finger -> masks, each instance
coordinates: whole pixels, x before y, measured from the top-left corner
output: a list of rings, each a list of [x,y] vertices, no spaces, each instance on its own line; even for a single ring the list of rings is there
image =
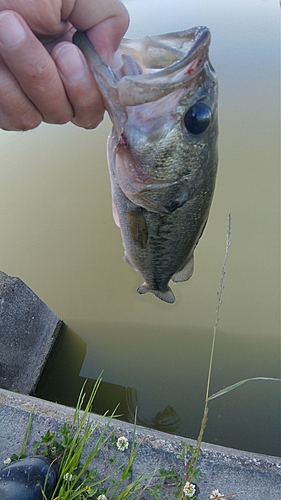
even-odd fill
[[[36,127],[42,122],[42,116],[30,100],[26,96],[22,90],[14,76],[12,74],[2,58],[0,58],[0,128],[7,130],[28,130]]]
[[[70,120],[73,115],[73,111],[67,97],[61,80],[53,60],[41,43],[30,30],[23,19],[17,13],[10,11],[2,11],[0,14],[0,52],[6,64],[18,82],[27,99],[31,101],[41,114],[44,121],[52,123],[64,123]]]
[[[123,29],[121,32],[120,29],[119,22],[117,18],[112,17],[103,21],[95,26],[91,28],[87,31],[87,35],[90,40],[94,46],[97,52],[109,66],[114,60],[113,58],[114,54],[118,48],[123,35]]]
[[[97,51],[106,62],[109,62],[110,57],[117,49],[124,34],[128,27],[129,21],[128,13],[122,2],[118,0],[93,0],[90,2],[87,0],[76,0],[75,5],[69,17],[69,20],[75,28],[81,31],[85,31],[89,30],[87,34],[95,46]]]
[[[0,11],[8,10],[17,12],[26,22],[32,32],[36,34],[36,36],[58,36],[68,29],[69,24],[67,18],[64,21],[61,17],[61,10],[63,5],[69,5],[69,9],[71,9],[76,0],[6,0],[0,0]]]
[[[75,0],[74,5],[70,13],[63,8],[68,5],[68,2],[64,2],[62,9],[62,20],[68,19],[78,30],[85,31],[90,28],[109,18],[113,17],[118,19],[118,23],[122,32],[120,35],[122,37],[128,26],[128,21],[129,19],[127,10],[120,0],[97,0],[79,0]]]
[[[87,128],[95,128],[102,120],[104,112],[104,107],[101,95],[96,84],[95,80],[83,55],[75,45],[67,42],[62,42],[53,48],[52,55],[56,64],[65,88],[68,98],[72,105],[74,115],[72,122],[80,126]]]

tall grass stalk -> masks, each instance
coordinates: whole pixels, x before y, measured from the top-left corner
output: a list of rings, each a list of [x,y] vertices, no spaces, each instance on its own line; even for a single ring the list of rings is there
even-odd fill
[[[195,449],[193,450],[185,477],[183,486],[180,493],[180,499],[185,498],[183,491],[184,486],[187,481],[192,482],[196,473],[198,459],[199,457],[204,431],[207,423],[208,413],[208,403],[210,399],[209,394],[212,370],[217,329],[220,317],[220,309],[223,302],[223,292],[225,287],[224,282],[225,280],[227,263],[231,242],[232,220],[231,212],[228,212],[228,218],[226,236],[226,245],[224,261],[220,281],[220,285],[217,291],[217,299],[215,323],[214,324],[212,342],[206,388],[204,408],[203,415]]]

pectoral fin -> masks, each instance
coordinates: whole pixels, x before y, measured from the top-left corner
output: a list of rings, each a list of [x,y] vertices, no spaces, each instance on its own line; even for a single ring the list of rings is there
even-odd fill
[[[115,224],[120,228],[119,214],[118,213],[117,208],[113,200],[112,201],[112,213],[114,220]]]
[[[125,250],[123,258],[124,262],[125,262],[131,266],[134,270],[138,272],[138,270],[130,261],[127,255],[126,251]]]
[[[192,276],[194,269],[194,258],[193,254],[192,254],[184,268],[179,271],[172,276],[172,281],[176,283],[179,282],[187,281]]]
[[[143,213],[143,209],[141,207],[137,207],[134,209],[127,209],[128,224],[131,236],[136,246],[140,248],[145,248],[147,243],[148,235],[147,225],[146,220]]]

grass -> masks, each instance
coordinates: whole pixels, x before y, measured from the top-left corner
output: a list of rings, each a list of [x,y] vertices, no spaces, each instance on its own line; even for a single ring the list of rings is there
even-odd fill
[[[91,423],[90,413],[93,402],[102,379],[101,375],[96,382],[84,411],[82,411],[82,406],[85,395],[84,390],[84,384],[78,400],[71,425],[66,424],[56,433],[51,434],[49,430],[40,440],[33,443],[33,448],[37,453],[47,456],[58,463],[59,469],[59,479],[54,492],[50,500],[84,500],[91,498],[101,500],[124,500],[128,498],[132,500],[139,498],[144,491],[149,490],[157,499],[157,492],[162,485],[167,475],[161,474],[140,475],[135,481],[131,479],[132,466],[142,444],[136,442],[135,435],[136,424],[135,422],[133,436],[130,444],[125,436],[115,436],[109,425],[116,415],[115,411],[110,417],[105,419],[106,414],[95,424]],[[87,455],[83,456],[84,449],[90,438],[95,432],[97,436],[94,447]],[[103,475],[98,473],[99,467],[95,468],[95,460],[104,463]],[[127,450],[129,448],[120,465],[117,465],[117,455]],[[113,452],[113,456],[108,453],[109,449]],[[44,494],[43,498],[47,500]]]

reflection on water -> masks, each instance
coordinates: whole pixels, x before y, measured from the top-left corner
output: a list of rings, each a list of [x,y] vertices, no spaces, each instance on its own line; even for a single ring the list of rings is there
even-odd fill
[[[156,416],[151,419],[150,421],[146,421],[140,417],[138,417],[138,423],[141,425],[159,430],[169,433],[177,434],[180,422],[180,418],[177,414],[173,407],[169,405],[162,411],[157,412]]]
[[[109,177],[106,162],[105,144],[110,125],[106,119],[96,131],[86,131],[70,125],[60,126],[41,125],[37,130],[22,134],[0,131],[0,268],[9,274],[21,277],[70,327],[60,337],[59,358],[51,357],[52,368],[48,383],[42,379],[41,396],[74,405],[83,382],[88,377],[90,386],[104,369],[103,382],[95,403],[97,412],[112,411],[118,403],[125,419],[132,421],[136,404],[141,423],[196,438],[201,421],[217,289],[223,261],[227,215],[230,208],[233,216],[233,234],[226,279],[225,298],[220,319],[211,392],[244,378],[258,376],[280,377],[280,328],[279,165],[279,4],[273,0],[175,0],[143,0],[127,2],[131,17],[130,37],[183,29],[200,24],[206,24],[212,31],[211,60],[219,76],[219,171],[215,195],[208,224],[196,251],[194,274],[190,282],[176,285],[177,302],[171,306],[160,302],[151,295],[138,296],[139,275],[122,261],[123,251],[119,230],[112,221]],[[205,440],[223,445],[271,454],[279,454],[280,388],[276,383],[254,382],[210,403],[210,411]]]
[[[82,384],[80,374],[81,369],[86,353],[86,343],[81,339],[69,328],[63,324],[45,367],[43,371],[43,375],[37,385],[35,393],[38,395],[43,394],[46,399],[67,405],[72,406],[76,405],[77,398],[81,390]]]
[[[178,434],[180,425],[180,417],[171,405],[167,405],[164,409],[157,412],[156,415],[149,418],[146,415],[146,410],[141,399],[141,392],[142,391],[130,388],[127,388],[126,393],[126,404],[128,412],[127,421],[133,423],[135,420],[136,415],[137,417],[137,423],[142,426],[159,430],[163,432],[174,434]]]
[[[202,416],[212,336],[212,330],[199,330],[195,328],[176,328],[172,330],[167,326],[143,328],[141,324],[103,324],[95,323],[82,325],[82,332],[91,332],[91,337],[84,336],[87,345],[77,336],[66,326],[51,355],[36,390],[37,396],[74,406],[83,383],[88,377],[87,394],[104,368],[103,380],[93,406],[93,411],[99,414],[110,413],[118,406],[117,412],[122,420],[133,422],[137,411],[137,424],[196,439]],[[232,392],[210,402],[210,411],[205,436],[206,441],[232,447],[275,455],[280,455],[280,417],[279,408],[280,386],[279,382],[254,381]],[[211,386],[211,394],[244,378],[254,377],[265,373],[270,377],[278,376],[280,364],[279,340],[269,342],[265,336],[256,336],[254,355],[252,337],[218,332]],[[134,342],[132,347],[132,331]]]

